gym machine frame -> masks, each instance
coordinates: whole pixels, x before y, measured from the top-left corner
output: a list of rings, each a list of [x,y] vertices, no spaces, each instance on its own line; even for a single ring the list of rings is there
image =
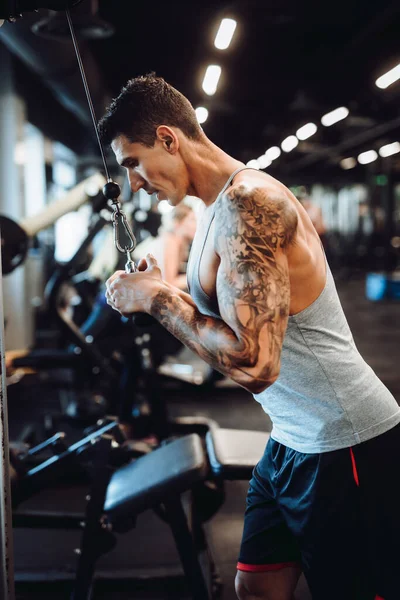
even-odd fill
[[[13,550],[11,499],[8,424],[7,395],[5,363],[4,322],[4,317],[2,279],[1,256],[0,257],[0,371],[1,382],[0,397],[0,449],[1,453],[0,468],[0,478],[1,482],[0,491],[0,558],[1,562],[0,577],[0,597],[9,600],[14,600],[15,596],[14,583]]]
[[[82,0],[6,0],[6,8],[0,15],[0,27],[4,18],[12,22],[23,16],[23,12],[46,8],[65,11],[87,99],[103,163],[107,181],[103,188],[103,194],[111,206],[114,212],[113,216],[114,238],[116,248],[122,253],[126,254],[127,261],[125,267],[127,273],[135,272],[137,268],[131,256],[137,242],[118,200],[121,192],[119,185],[113,181],[110,176],[98,130],[96,117],[78,45],[75,34],[69,9]],[[9,452],[8,423],[7,412],[7,398],[5,378],[4,327],[2,286],[0,281],[0,331],[1,375],[0,418],[0,443],[1,447],[0,474],[2,485],[0,491],[0,550],[1,554],[0,587],[1,597],[10,600],[15,600],[14,584],[12,531]],[[151,323],[152,318],[145,314],[140,314],[135,317],[135,321],[138,325]],[[121,232],[127,242],[124,247],[120,245]],[[182,523],[181,514],[176,514],[176,519]],[[108,454],[105,446],[101,454]],[[96,516],[99,510],[98,505],[95,510]],[[1,274],[1,260],[0,262],[0,276]],[[186,558],[183,553],[182,559]]]

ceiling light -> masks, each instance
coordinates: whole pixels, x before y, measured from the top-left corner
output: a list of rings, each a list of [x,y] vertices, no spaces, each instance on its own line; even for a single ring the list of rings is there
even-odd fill
[[[208,110],[204,107],[197,107],[195,111],[197,119],[199,124],[202,124],[207,120],[208,116]]]
[[[228,48],[232,39],[237,24],[235,20],[226,18],[222,20],[214,42],[215,47],[221,50],[224,50]]]
[[[357,164],[357,162],[355,158],[353,157],[349,157],[344,159],[343,158],[340,162],[340,165],[343,169],[348,170],[354,168]]]
[[[315,134],[317,130],[317,126],[313,123],[308,123],[303,126],[297,130],[296,135],[299,140],[305,140]]]
[[[370,150],[360,154],[358,157],[358,162],[361,164],[368,164],[374,161],[378,158],[378,153],[374,150]]]
[[[281,142],[281,147],[284,152],[289,152],[293,150],[298,144],[298,140],[296,136],[292,135],[284,139],[282,143]]]
[[[377,79],[375,83],[379,88],[384,89],[385,89],[400,78],[400,64],[398,64],[398,65]]]
[[[271,161],[272,162],[265,154],[259,157],[258,156],[257,162],[260,168],[260,169],[264,169],[271,165]]]
[[[398,142],[394,142],[383,146],[379,149],[379,155],[382,157],[387,157],[397,153],[400,152],[400,143]]]
[[[337,108],[334,110],[322,116],[321,121],[322,125],[328,127],[332,125],[341,120],[345,119],[349,114],[349,110],[345,107],[342,106]]]
[[[258,169],[259,171],[260,167],[259,164],[257,160],[254,159],[247,162],[246,165],[247,166],[251,168]]]
[[[281,155],[281,151],[279,147],[278,146],[274,146],[270,148],[265,152],[265,154],[268,159],[272,161],[276,159]]]
[[[206,94],[211,96],[216,92],[219,80],[221,73],[221,67],[217,65],[211,65],[207,67],[202,86],[203,89]]]

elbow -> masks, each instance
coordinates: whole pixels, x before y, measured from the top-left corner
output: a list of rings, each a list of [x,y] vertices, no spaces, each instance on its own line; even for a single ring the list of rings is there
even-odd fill
[[[230,373],[225,373],[233,380],[249,392],[253,394],[259,394],[274,384],[277,380],[279,376],[281,363],[281,355],[280,351],[272,354],[260,351],[259,344],[255,348],[258,352],[250,352],[248,347],[240,347],[240,351],[236,352],[235,360],[229,360]]]
[[[275,383],[278,378],[279,374],[272,376],[267,380],[254,378],[251,380],[246,382],[243,386],[248,391],[252,394],[257,394],[261,393],[267,389]]]
[[[238,381],[246,390],[253,394],[258,394],[264,391],[275,383],[279,376],[280,364],[274,366],[274,368],[266,368],[264,365],[262,369],[256,367],[253,369],[241,371],[241,381]]]

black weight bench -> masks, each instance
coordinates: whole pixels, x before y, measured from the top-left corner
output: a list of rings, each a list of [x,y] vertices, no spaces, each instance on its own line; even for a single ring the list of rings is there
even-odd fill
[[[134,527],[136,518],[142,512],[148,509],[154,509],[170,527],[182,565],[190,596],[194,600],[213,600],[216,588],[212,587],[215,582],[214,563],[210,563],[210,570],[206,571],[201,554],[209,549],[205,545],[205,537],[202,532],[197,530],[199,524],[196,519],[192,519],[191,510],[186,511],[182,502],[182,494],[202,484],[209,473],[209,466],[201,438],[196,434],[190,434],[165,444],[155,450],[120,468],[111,475],[107,485],[102,487],[103,494],[98,494],[104,502],[93,509],[93,498],[89,498],[86,516],[86,525],[82,536],[81,547],[78,551],[78,565],[73,600],[85,600],[89,597],[96,561],[102,553],[109,551],[113,544],[107,538],[114,537],[112,532],[125,532]],[[91,497],[97,495],[94,488]],[[189,520],[186,515],[187,511],[191,516]]]
[[[212,473],[216,478],[226,480],[250,480],[252,475],[252,471],[254,467],[261,458],[263,454],[270,435],[269,433],[248,430],[213,428],[206,435],[206,445]]]
[[[54,515],[23,511],[14,512],[14,526],[83,529],[80,547],[76,549],[78,561],[72,600],[88,600],[91,596],[93,578],[98,558],[112,549],[116,542],[115,533],[127,531],[135,526],[136,516],[148,509],[153,509],[170,527],[182,565],[189,592],[193,600],[214,600],[220,591],[220,584],[203,528],[204,516],[198,510],[197,503],[211,477],[222,484],[224,479],[240,479],[249,480],[253,468],[262,455],[269,435],[261,432],[221,429],[213,426],[206,436],[206,444],[209,454],[209,459],[205,452],[202,439],[195,433],[181,437],[170,442],[116,470],[112,469],[112,450],[116,435],[116,423],[112,422],[102,426],[82,440],[28,471],[18,483],[23,487],[24,482],[35,490],[48,483],[49,479],[58,479],[77,453],[84,456],[83,450],[93,448],[91,475],[92,485],[86,508],[85,515]],[[182,495],[189,491],[194,493],[185,494],[185,509],[182,500]],[[32,494],[21,495],[22,500]]]
[[[115,522],[127,515],[136,515],[145,510],[163,503],[169,498],[178,496],[206,477],[208,470],[206,458],[200,437],[196,434],[190,434],[165,444],[141,458],[118,469],[112,476],[108,486],[104,505],[104,509],[110,521]]]
[[[250,480],[254,467],[263,454],[270,435],[264,432],[211,427],[206,435],[207,460],[200,437],[196,434],[187,435],[163,446],[136,461],[117,470],[112,476],[108,486],[104,504],[105,515],[115,530],[122,529],[134,521],[137,515],[148,508],[157,509],[161,504],[165,513],[165,519],[171,528],[189,589],[193,600],[206,600],[214,598],[214,593],[218,593],[218,586],[212,588],[216,580],[214,564],[211,558],[210,577],[205,577],[199,563],[199,549],[193,541],[200,538],[204,545],[204,534],[199,535],[194,530],[201,525],[197,522],[189,524],[182,504],[181,493],[194,488],[210,476],[210,470],[213,477],[224,480]]]

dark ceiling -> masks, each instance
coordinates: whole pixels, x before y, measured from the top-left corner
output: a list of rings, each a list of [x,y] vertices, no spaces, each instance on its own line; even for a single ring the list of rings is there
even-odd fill
[[[129,78],[152,71],[162,76],[186,95],[195,106],[202,105],[209,109],[209,117],[203,127],[209,137],[229,153],[246,162],[264,153],[271,146],[276,145],[310,120],[318,125],[317,133],[288,154],[284,153],[267,169],[272,175],[297,181],[344,177],[363,178],[367,167],[357,166],[350,174],[339,167],[339,160],[400,139],[400,81],[383,91],[375,86],[375,79],[400,62],[400,0],[337,0],[329,3],[300,0],[274,0],[230,2],[201,0],[182,2],[99,0],[99,12],[102,18],[115,26],[114,37],[87,43],[103,76],[105,91],[114,97]],[[216,50],[213,43],[220,19],[227,16],[237,19],[238,25],[231,46],[225,51]],[[213,97],[207,97],[200,86],[207,64],[221,64],[222,74],[217,92]],[[350,117],[328,128],[321,126],[320,119],[323,114],[343,104],[350,109]],[[384,170],[392,165],[396,174],[400,172],[399,159],[393,158],[379,160],[374,168]]]

